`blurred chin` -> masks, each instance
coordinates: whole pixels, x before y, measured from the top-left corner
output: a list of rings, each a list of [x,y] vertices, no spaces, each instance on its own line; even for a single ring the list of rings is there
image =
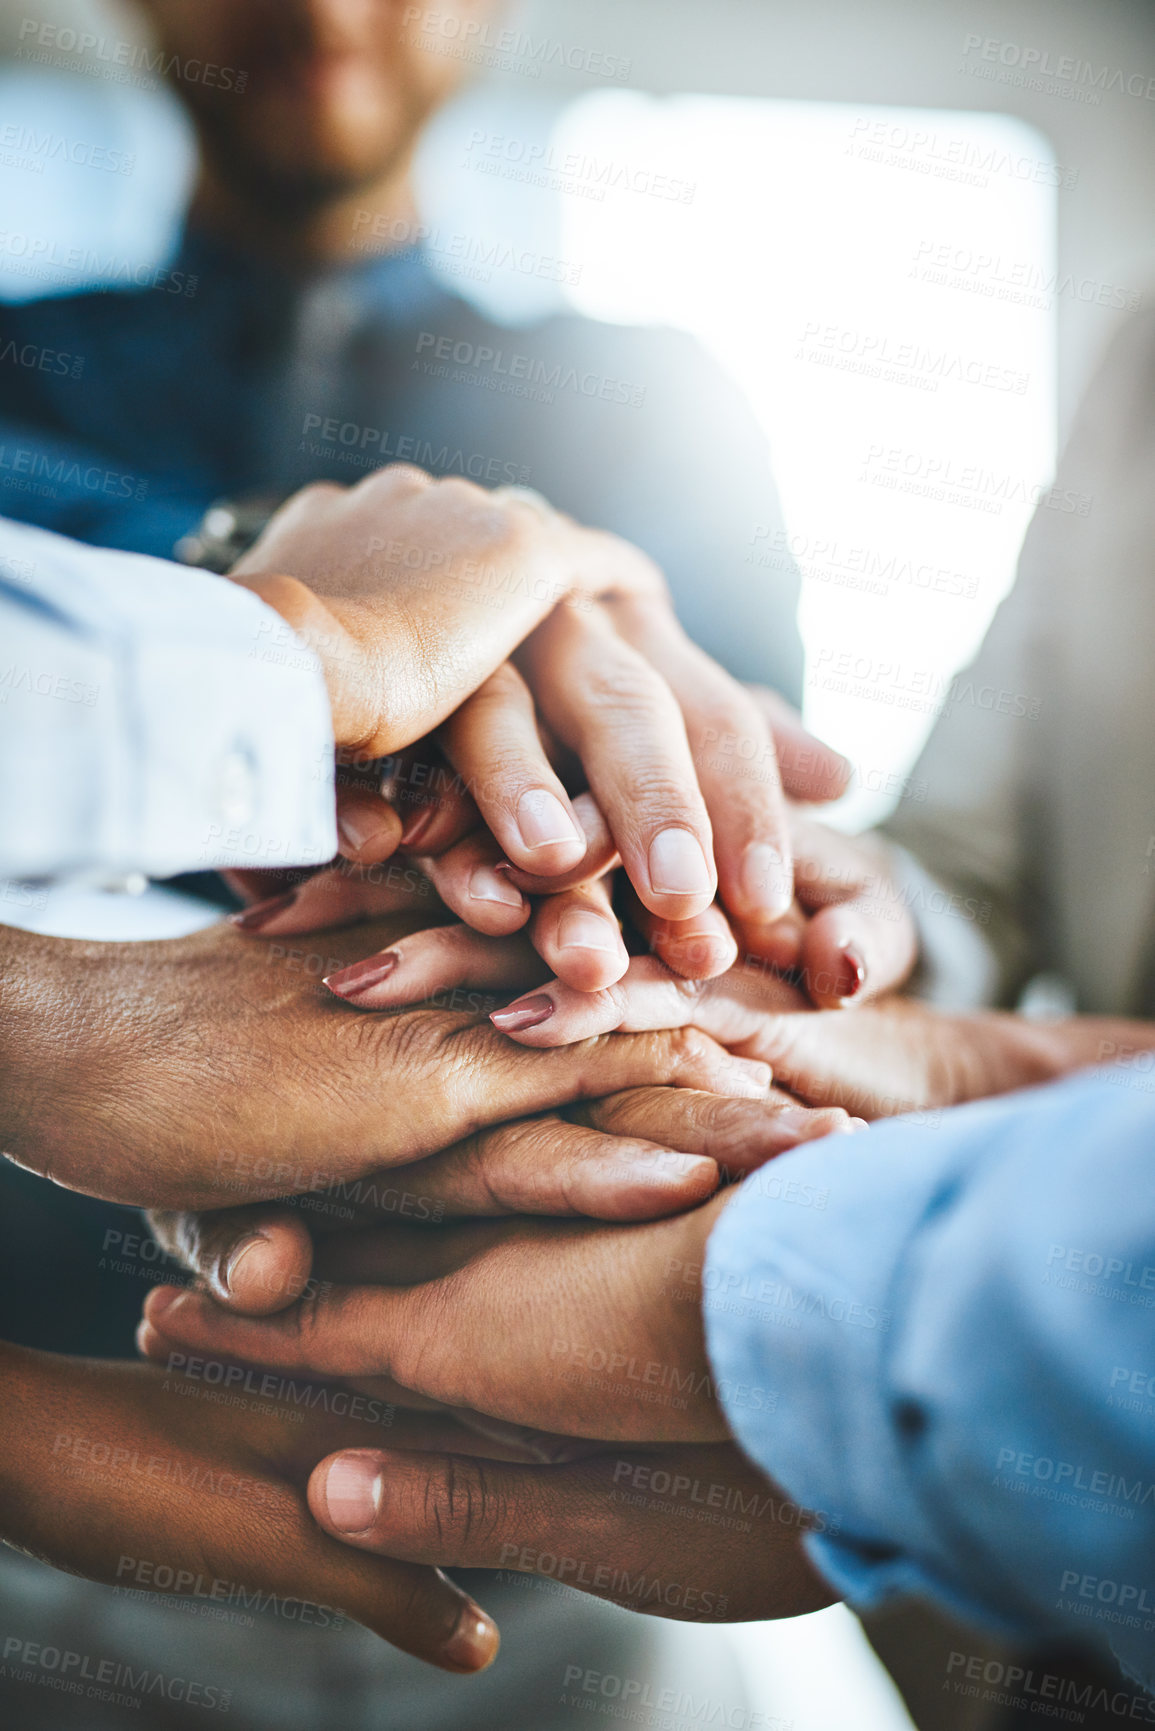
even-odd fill
[[[279,91],[247,110],[243,128],[209,126],[216,147],[213,153],[226,177],[266,187],[270,194],[308,202],[310,193],[332,195],[370,184],[384,174],[408,149],[412,136],[403,107],[392,95],[383,99],[380,92],[354,86],[337,101],[324,92],[306,101]]]

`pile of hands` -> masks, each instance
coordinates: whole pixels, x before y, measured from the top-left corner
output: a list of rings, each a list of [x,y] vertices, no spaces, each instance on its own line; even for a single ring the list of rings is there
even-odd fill
[[[285,507],[232,575],[272,604],[320,656],[335,720],[340,858],[317,873],[238,875],[245,912],[175,943],[114,946],[42,940],[13,1010],[26,1091],[11,1114],[11,1155],[69,1187],[150,1209],[156,1237],[197,1279],[150,1292],[138,1340],[147,1365],[85,1365],[4,1349],[36,1374],[8,1409],[23,1464],[0,1480],[5,1535],[32,1552],[97,1579],[117,1581],[125,1556],[158,1558],[174,1591],[198,1577],[242,1581],[337,1607],[409,1652],[453,1671],[478,1670],[497,1650],[493,1622],[440,1568],[485,1567],[535,1573],[660,1616],[736,1620],[812,1611],[831,1599],[800,1545],[810,1517],[790,1505],[732,1444],[705,1349],[700,1287],[708,1237],[733,1181],[803,1142],[960,1096],[958,1027],[892,994],[915,965],[917,938],[879,847],[823,829],[812,812],[844,789],[849,770],[770,692],[742,687],[685,638],[651,562],[615,537],[579,528],[538,500],[394,467],[349,490],[312,487]],[[747,1510],[747,1520],[693,1520],[697,1507]]]

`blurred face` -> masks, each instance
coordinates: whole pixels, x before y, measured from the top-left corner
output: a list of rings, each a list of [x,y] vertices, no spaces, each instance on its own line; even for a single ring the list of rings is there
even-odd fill
[[[462,36],[453,21],[481,23],[495,10],[496,0],[387,0],[144,0],[167,55],[177,55],[181,69],[193,61],[192,77],[174,71],[173,84],[195,119],[207,158],[220,178],[282,207],[307,209],[372,184],[402,164],[427,119],[461,82],[469,64],[454,53],[437,53],[436,48],[456,49]],[[196,73],[201,64],[248,73],[244,90],[215,86]],[[422,32],[422,18],[436,12],[438,30]]]

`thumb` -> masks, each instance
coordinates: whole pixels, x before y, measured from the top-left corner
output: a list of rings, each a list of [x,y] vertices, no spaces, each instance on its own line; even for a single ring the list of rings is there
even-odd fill
[[[312,1273],[313,1241],[303,1220],[290,1209],[264,1204],[206,1212],[154,1210],[148,1218],[159,1243],[206,1283],[219,1304],[243,1315],[264,1316],[281,1310],[302,1296]]]

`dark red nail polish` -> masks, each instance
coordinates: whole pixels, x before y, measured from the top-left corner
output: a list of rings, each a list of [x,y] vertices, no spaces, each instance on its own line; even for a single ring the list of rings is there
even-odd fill
[[[388,951],[361,961],[326,977],[323,982],[328,989],[341,998],[350,999],[379,984],[393,973],[401,958],[397,951]]]
[[[228,916],[230,921],[239,929],[246,932],[257,932],[278,915],[288,910],[296,900],[297,890],[291,890],[282,894],[260,901],[245,909]]]
[[[491,1022],[501,1031],[513,1033],[527,1030],[543,1023],[551,1017],[555,1009],[553,1001],[546,994],[539,994],[492,1013],[490,1017]]]
[[[865,982],[866,974],[864,963],[856,950],[850,946],[844,946],[840,952],[839,963],[835,978],[835,995],[844,1001],[857,995]]]

